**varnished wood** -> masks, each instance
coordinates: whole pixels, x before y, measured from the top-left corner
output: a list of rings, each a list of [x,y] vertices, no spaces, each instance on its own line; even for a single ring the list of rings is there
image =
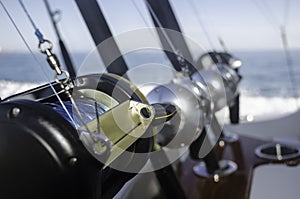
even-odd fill
[[[260,140],[242,136],[240,136],[239,141],[226,146],[223,148],[216,148],[217,155],[222,157],[222,159],[232,160],[237,163],[238,169],[235,173],[229,176],[223,178],[216,184],[212,179],[208,179],[197,176],[193,173],[193,166],[200,162],[199,161],[195,161],[189,158],[185,161],[179,165],[178,172],[178,178],[186,194],[187,198],[204,199],[248,199],[250,191],[252,178],[252,173],[254,168],[259,165],[270,163],[270,161],[264,160],[257,157],[254,152],[256,147],[266,143],[266,142]],[[299,159],[296,160],[299,162]]]

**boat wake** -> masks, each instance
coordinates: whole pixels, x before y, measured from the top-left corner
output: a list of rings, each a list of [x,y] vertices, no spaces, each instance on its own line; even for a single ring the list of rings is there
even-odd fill
[[[241,95],[240,102],[240,115],[241,121],[248,122],[263,120],[274,119],[294,112],[298,110],[297,104],[295,99],[291,97],[268,97],[262,96],[252,95],[246,94],[248,95]],[[1,100],[11,95],[22,92],[35,87],[41,84],[36,83],[12,81],[6,80],[0,80],[0,94]],[[228,121],[229,114],[225,112],[225,121]]]
[[[3,99],[14,94],[22,92],[27,90],[30,89],[37,87],[40,84],[35,83],[21,82],[12,81],[4,80],[0,80],[0,95],[1,99]]]
[[[240,115],[242,121],[249,121],[266,120],[278,118],[292,113],[296,111],[297,111],[298,107],[297,106],[297,102],[295,98],[289,97],[283,97],[279,96],[275,97],[255,96],[253,96],[241,95],[240,102]]]

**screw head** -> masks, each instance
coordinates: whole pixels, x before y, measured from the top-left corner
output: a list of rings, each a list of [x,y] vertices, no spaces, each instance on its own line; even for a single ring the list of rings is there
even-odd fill
[[[15,107],[11,109],[8,115],[8,117],[13,118],[14,118],[18,117],[19,113],[20,115],[21,109],[17,107]]]
[[[77,163],[78,159],[76,157],[72,157],[71,159],[70,157],[69,163],[72,167],[73,166]]]

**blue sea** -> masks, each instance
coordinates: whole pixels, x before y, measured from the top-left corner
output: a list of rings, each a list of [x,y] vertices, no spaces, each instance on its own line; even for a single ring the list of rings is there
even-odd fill
[[[257,120],[280,116],[294,112],[299,108],[294,96],[300,94],[300,50],[292,50],[291,54],[293,71],[291,71],[297,85],[292,86],[288,67],[286,63],[285,56],[283,51],[238,51],[233,53],[234,56],[242,60],[243,64],[239,71],[243,77],[240,87],[241,95],[241,119],[251,118]],[[28,53],[12,53],[2,52],[0,55],[0,65],[1,69],[0,78],[0,96],[2,99],[10,95],[39,85],[53,79],[53,74],[46,62],[44,56],[40,54],[36,54],[37,61]],[[133,68],[137,66],[141,63],[152,62],[156,59],[158,63],[166,61],[163,55],[157,53],[143,53],[128,55],[125,58],[129,66]],[[95,65],[103,65],[101,60],[91,60],[90,57],[94,57],[85,52],[71,54],[73,62],[77,69],[88,63],[94,65],[91,71],[86,70],[85,73],[93,72],[103,72],[103,67],[99,66],[99,71]],[[166,76],[162,75],[162,71],[149,69],[148,73],[155,77],[166,78]],[[294,88],[297,89],[295,94]]]

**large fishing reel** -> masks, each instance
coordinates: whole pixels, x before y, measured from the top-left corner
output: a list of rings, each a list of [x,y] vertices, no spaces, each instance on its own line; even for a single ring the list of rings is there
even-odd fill
[[[205,65],[202,70],[195,72],[190,76],[188,73],[182,72],[176,72],[175,76],[171,82],[167,84],[157,86],[151,90],[147,95],[147,99],[152,103],[161,103],[166,102],[175,105],[180,108],[180,113],[166,124],[163,130],[166,131],[162,136],[158,135],[158,141],[160,141],[162,145],[170,147],[183,147],[192,143],[194,139],[198,137],[205,125],[210,125],[215,112],[223,108],[232,104],[234,99],[238,94],[238,85],[240,78],[236,71],[225,64],[225,62],[215,64],[209,56],[208,61],[206,56],[202,56],[200,60]]]
[[[207,69],[211,67],[213,65],[218,63],[220,64],[224,64],[229,66],[233,69],[238,69],[242,64],[241,60],[238,59],[234,57],[230,54],[226,52],[209,52],[200,56],[200,57],[197,64],[201,66],[205,69]]]
[[[202,55],[199,59],[197,63],[198,66],[201,66],[202,70],[198,73],[193,74],[193,78],[196,82],[199,79],[204,78],[207,84],[210,89],[212,98],[215,103],[214,111],[217,111],[226,106],[232,105],[233,101],[238,94],[238,86],[241,79],[241,76],[237,73],[237,69],[241,66],[241,61],[235,58],[228,53],[222,52],[209,52]],[[223,92],[225,88],[225,93]]]
[[[147,154],[153,150],[154,138],[152,127],[153,123],[161,123],[166,120],[166,115],[171,113],[164,113],[165,109],[156,109],[157,105],[149,106],[145,97],[131,83],[116,75],[108,74],[101,75],[89,75],[77,78],[74,82],[74,86],[69,87],[73,100],[62,90],[59,83],[52,83],[52,87],[57,91],[62,102],[61,104],[48,84],[10,97],[2,101],[0,105],[0,161],[1,185],[0,192],[1,198],[98,198],[100,194],[104,197],[111,197],[135,174],[116,170],[115,168],[121,165],[125,171],[127,168],[134,167],[137,173],[144,165],[148,159],[145,155],[143,161],[134,162],[134,154],[141,153]]]
[[[147,99],[152,103],[169,103],[174,105],[178,107],[179,113],[166,124],[162,130],[163,134],[158,134],[158,141],[161,145],[166,146],[170,148],[180,148],[189,146],[199,135],[211,116],[212,105],[209,93],[205,84],[198,84],[191,80],[187,73],[181,72],[176,72],[175,76],[171,82],[163,85],[156,86],[152,91],[147,94]]]

